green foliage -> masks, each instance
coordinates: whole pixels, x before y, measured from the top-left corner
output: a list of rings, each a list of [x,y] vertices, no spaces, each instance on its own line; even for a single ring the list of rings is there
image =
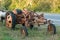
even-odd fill
[[[1,8],[7,10],[8,10],[9,7],[12,1],[13,0],[2,0],[1,5],[0,9]]]
[[[60,0],[3,0],[0,5],[1,5],[0,9],[12,10],[16,8],[17,8],[21,9],[26,8],[30,10],[37,11],[50,12],[60,12]]]

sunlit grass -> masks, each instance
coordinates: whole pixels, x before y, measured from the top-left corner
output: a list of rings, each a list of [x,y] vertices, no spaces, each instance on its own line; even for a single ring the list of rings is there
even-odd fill
[[[0,40],[54,40],[52,39],[56,40],[60,40],[60,27],[58,26],[56,26],[57,32],[56,36],[55,34],[54,36],[47,33],[47,26],[44,25],[39,27],[38,26],[33,28],[31,31],[28,27],[28,31],[29,35],[28,36],[23,38],[21,35],[20,28],[23,26],[19,25],[16,25],[16,28],[18,29],[13,30],[9,29],[4,25],[0,25]]]

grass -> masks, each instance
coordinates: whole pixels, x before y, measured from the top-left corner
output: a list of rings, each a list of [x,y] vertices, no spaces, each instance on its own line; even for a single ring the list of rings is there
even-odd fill
[[[55,34],[54,36],[47,33],[46,34],[47,30],[47,26],[43,25],[40,26],[42,27],[37,27],[35,24],[35,26],[32,30],[28,29],[29,36],[28,34],[28,36],[23,38],[21,35],[20,30],[20,28],[23,26],[19,25],[16,25],[16,28],[19,28],[14,30],[9,29],[4,25],[2,23],[2,26],[0,22],[0,40],[60,40],[60,27],[58,26],[56,26],[57,32],[56,36]]]

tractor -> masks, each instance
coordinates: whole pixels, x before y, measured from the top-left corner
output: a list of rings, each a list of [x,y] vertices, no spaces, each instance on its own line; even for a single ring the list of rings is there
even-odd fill
[[[43,18],[43,16],[41,17],[41,15],[38,16],[38,15],[34,15],[34,12],[26,12],[26,11],[23,11],[19,9],[16,9],[12,11],[8,11],[8,12],[6,12],[5,22],[6,21],[6,27],[11,28],[11,29],[15,29],[15,27],[17,24],[22,24],[23,27],[21,28],[21,33],[22,35],[27,36],[28,35],[27,26],[28,24],[30,24],[30,27],[31,29],[33,28],[33,25],[35,22],[34,22],[36,20],[37,23],[38,23],[39,26],[39,23],[43,23],[43,24],[49,24],[47,29],[48,29],[48,31],[50,32],[50,31],[53,31],[53,34],[56,34],[56,27],[52,23],[50,23],[51,22]],[[35,17],[37,17],[38,19],[36,20],[36,18]],[[46,20],[46,21],[43,21],[43,20]],[[43,19],[42,21],[41,19]],[[26,14],[26,13],[28,13]],[[40,18],[42,18],[40,19]],[[47,22],[49,22],[47,23]],[[42,25],[40,24],[40,25]],[[28,16],[29,15],[29,16]]]

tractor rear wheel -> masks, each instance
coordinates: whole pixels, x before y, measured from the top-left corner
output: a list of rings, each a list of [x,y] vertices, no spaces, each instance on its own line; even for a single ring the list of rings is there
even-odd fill
[[[14,28],[16,24],[16,18],[14,14],[12,13],[14,12],[10,12],[6,14],[6,27],[10,28]]]

